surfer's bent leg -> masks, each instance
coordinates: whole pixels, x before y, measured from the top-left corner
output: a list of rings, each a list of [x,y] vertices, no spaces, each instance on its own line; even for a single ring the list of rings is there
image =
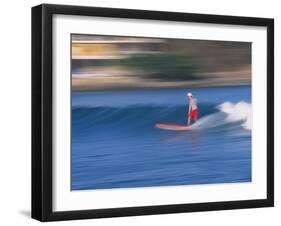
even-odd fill
[[[194,121],[197,121],[199,117],[199,112],[197,108],[196,110],[193,111],[195,111],[194,114]]]

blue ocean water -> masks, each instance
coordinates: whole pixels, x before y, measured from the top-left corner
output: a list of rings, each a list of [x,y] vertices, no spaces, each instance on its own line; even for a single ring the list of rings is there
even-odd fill
[[[166,89],[99,92],[73,92],[72,97],[72,163],[71,186],[72,190],[120,188],[203,184],[251,182],[251,86],[238,86],[236,87],[226,87],[183,89]],[[188,106],[186,94],[190,90],[198,101],[200,112],[200,120],[192,126],[193,130],[180,132],[161,130],[154,127],[155,123],[163,123],[182,124],[186,123]]]

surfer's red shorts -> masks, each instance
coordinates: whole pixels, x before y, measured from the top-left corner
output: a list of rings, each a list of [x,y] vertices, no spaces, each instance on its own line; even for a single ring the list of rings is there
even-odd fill
[[[191,121],[193,119],[196,120],[197,120],[199,116],[199,112],[198,108],[190,112],[189,116]]]

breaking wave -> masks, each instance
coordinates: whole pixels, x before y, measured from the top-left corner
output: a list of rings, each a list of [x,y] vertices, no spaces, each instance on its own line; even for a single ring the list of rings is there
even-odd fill
[[[247,130],[251,130],[252,128],[252,115],[251,104],[250,104],[243,101],[237,103],[225,102],[217,106],[217,108],[219,111],[203,117],[197,121],[198,122],[193,125],[194,128],[204,129],[202,128],[211,128],[225,125],[230,124],[236,124],[238,123],[243,128]]]

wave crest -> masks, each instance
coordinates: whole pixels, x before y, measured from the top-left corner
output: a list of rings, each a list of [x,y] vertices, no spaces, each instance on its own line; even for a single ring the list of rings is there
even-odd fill
[[[124,107],[93,107],[89,108],[81,107],[74,107],[72,110],[72,125],[78,128],[89,132],[93,129],[102,127],[108,129],[115,127],[125,129],[149,129],[154,128],[155,123],[180,124],[185,124],[187,120],[187,112],[188,110],[187,105],[177,105],[173,106],[161,105],[132,105]],[[195,124],[191,125],[194,129],[213,128],[222,126],[227,128],[233,124],[238,125],[247,130],[251,130],[252,124],[251,104],[242,101],[237,103],[225,102],[219,105],[205,103],[199,104],[200,116],[201,117]]]
[[[252,128],[252,113],[251,104],[250,104],[243,101],[236,104],[234,104],[230,102],[226,102],[222,104],[218,107],[220,111],[226,113],[227,115],[226,120],[230,122],[237,122],[242,121],[242,127],[248,130],[251,130]]]
[[[241,125],[244,129],[249,130],[253,129],[252,128],[252,115],[251,104],[242,101],[237,103],[225,102],[217,106],[217,108],[219,111],[201,118],[193,125],[193,127],[199,129],[208,128],[212,128],[228,124],[235,123],[240,123],[241,121]]]

